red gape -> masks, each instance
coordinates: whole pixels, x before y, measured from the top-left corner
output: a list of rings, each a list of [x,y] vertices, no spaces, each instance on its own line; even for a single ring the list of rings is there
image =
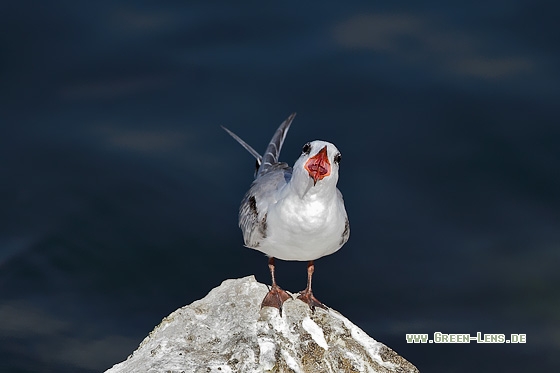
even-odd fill
[[[308,160],[305,165],[305,168],[308,172],[311,178],[313,178],[315,184],[320,180],[327,176],[329,176],[331,171],[331,167],[330,163],[328,159],[327,150],[327,145],[320,150],[318,154]]]

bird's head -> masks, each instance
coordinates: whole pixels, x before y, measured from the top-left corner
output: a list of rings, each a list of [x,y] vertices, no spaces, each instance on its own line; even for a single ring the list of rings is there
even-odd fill
[[[299,179],[299,183],[306,186],[306,191],[311,187],[315,187],[320,189],[327,188],[331,186],[336,186],[338,179],[338,170],[341,159],[341,155],[336,146],[331,143],[319,140],[315,140],[304,145],[300,156],[293,168],[294,178]]]

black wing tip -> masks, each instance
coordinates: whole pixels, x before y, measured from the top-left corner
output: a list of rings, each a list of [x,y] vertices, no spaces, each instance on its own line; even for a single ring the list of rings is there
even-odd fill
[[[233,132],[226,127],[222,125],[220,125],[221,128],[233,137],[236,138],[232,135],[236,135]]]
[[[283,132],[287,132],[287,131],[290,127],[293,121],[297,114],[298,113],[294,112],[293,113],[289,115],[289,117],[283,122],[279,128],[280,130],[281,128]]]
[[[297,112],[293,112],[293,113],[289,115],[289,117],[285,120],[288,122],[292,122],[296,116],[297,114]]]

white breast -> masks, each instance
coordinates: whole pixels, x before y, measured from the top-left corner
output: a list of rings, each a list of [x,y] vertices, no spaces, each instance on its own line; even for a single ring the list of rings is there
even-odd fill
[[[312,200],[304,200],[292,193],[269,207],[267,217],[267,236],[256,249],[278,259],[302,261],[314,260],[337,251],[342,245],[342,236],[346,221],[346,214],[343,203],[337,199],[336,195],[327,200],[316,199]]]

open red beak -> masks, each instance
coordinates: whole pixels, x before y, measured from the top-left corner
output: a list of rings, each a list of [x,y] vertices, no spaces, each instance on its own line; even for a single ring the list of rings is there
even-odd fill
[[[310,158],[306,163],[304,167],[308,172],[310,176],[314,181],[314,185],[325,177],[330,175],[331,170],[331,166],[327,154],[327,146],[326,146],[320,150],[318,154]]]

